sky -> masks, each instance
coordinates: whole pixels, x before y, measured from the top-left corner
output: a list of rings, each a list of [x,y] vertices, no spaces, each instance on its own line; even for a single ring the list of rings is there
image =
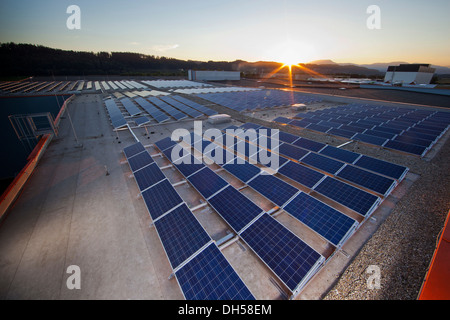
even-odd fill
[[[0,0],[0,42],[31,43],[60,49],[82,51],[133,52],[191,60],[233,61],[239,59],[248,61],[307,62],[322,59],[330,59],[338,63],[353,63],[364,64],[399,61],[414,63],[430,63],[434,65],[450,66],[450,18],[450,0],[444,0],[380,0],[339,0],[306,1],[302,0],[219,0],[202,1],[198,0],[134,0],[130,1],[114,0],[105,1],[67,0]],[[80,7],[80,29],[70,30],[65,23],[72,15],[66,11],[71,4]],[[373,21],[373,12],[367,13],[369,5],[378,5],[380,29],[368,29],[367,20]]]

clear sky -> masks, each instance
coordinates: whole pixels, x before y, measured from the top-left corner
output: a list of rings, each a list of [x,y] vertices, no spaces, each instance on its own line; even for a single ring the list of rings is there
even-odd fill
[[[97,0],[93,1],[81,0],[0,0],[0,42],[9,42],[39,44],[55,48],[82,51],[124,51],[195,60],[221,60],[232,61],[238,59],[253,61],[267,60],[283,62],[294,59],[298,62],[306,62],[319,59],[330,59],[339,63],[367,63],[401,61],[450,66],[450,0],[368,0],[323,0],[319,1],[291,0],[209,0],[205,1],[195,0],[128,0]],[[73,4],[81,8],[81,30],[70,30],[65,26],[70,14],[66,13],[67,7]],[[378,5],[381,10],[381,30],[368,30],[366,22],[370,15],[366,11],[369,5]]]

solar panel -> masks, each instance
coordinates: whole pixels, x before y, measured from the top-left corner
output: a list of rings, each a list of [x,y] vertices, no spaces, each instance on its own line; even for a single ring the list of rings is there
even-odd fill
[[[320,155],[321,154],[310,153],[301,160],[304,163],[321,170],[331,174],[335,174],[338,170],[344,166],[344,163],[340,161],[336,160]]]
[[[255,144],[244,141],[239,141],[234,147],[234,149],[236,152],[244,157],[250,157],[254,155],[258,152],[258,146]]]
[[[290,144],[299,139],[299,137],[298,136],[287,133],[280,131],[279,134],[279,140],[283,142],[290,143]]]
[[[320,201],[302,192],[298,195],[284,207],[284,210],[297,219],[319,234],[324,238],[336,246],[342,245],[344,240],[348,237],[349,233],[355,228],[357,224],[355,220],[343,214]]]
[[[254,297],[229,263],[220,251],[215,244],[211,244],[175,273],[178,282],[186,300],[254,300]]]
[[[244,195],[232,186],[229,186],[208,200],[211,205],[233,229],[237,233],[242,229],[262,212],[262,209],[255,204]]]
[[[431,144],[432,143],[428,140],[426,140],[419,138],[408,136],[400,135],[402,136],[398,136],[394,139],[392,140],[408,144],[411,144],[426,147],[428,148]]]
[[[143,192],[142,196],[149,212],[153,220],[154,221],[163,215],[183,202],[183,201],[169,181],[166,179]]]
[[[138,185],[139,189],[141,192],[155,184],[165,179],[165,176],[161,170],[156,163],[154,163],[134,173],[134,176]]]
[[[305,128],[311,124],[309,121],[305,120],[291,120],[289,123],[289,125],[292,125],[298,127]]]
[[[252,129],[257,129],[261,127],[262,126],[254,123],[246,123],[241,126],[240,127],[240,128],[245,130]]]
[[[168,148],[173,146],[178,143],[174,141],[172,141],[171,137],[167,137],[155,143],[156,146],[162,151],[163,151]]]
[[[150,118],[149,120],[148,118],[144,116],[145,117],[141,117],[134,119],[135,123],[139,126],[141,126],[150,122]]]
[[[186,260],[208,243],[211,239],[185,203],[171,212],[155,222],[155,226],[166,253],[173,269],[175,269]]]
[[[384,138],[358,133],[351,139],[355,140],[371,144],[375,145],[382,146],[389,140]]]
[[[124,98],[120,100],[123,105],[127,111],[131,116],[134,116],[139,114],[143,112],[128,98]]]
[[[296,145],[305,149],[310,150],[316,152],[320,151],[322,148],[326,146],[326,144],[321,143],[304,138],[302,138],[293,143]]]
[[[145,151],[145,149],[141,142],[139,142],[125,148],[124,149],[123,151],[126,157],[129,158],[135,155],[144,151]]]
[[[209,168],[206,167],[198,172],[192,175],[188,178],[189,182],[200,192],[205,199],[207,199],[214,194],[229,184],[218,175]]]
[[[357,126],[349,125],[344,125],[340,127],[340,129],[353,132],[356,133],[361,133],[367,130],[366,129]]]
[[[173,163],[176,168],[186,177],[188,177],[194,173],[206,167],[204,163],[199,159],[197,159],[191,154],[190,154],[185,157],[180,159],[180,162],[174,163]]]
[[[331,129],[332,128],[331,126],[327,126],[319,124],[310,124],[307,129],[316,131],[320,132],[325,133]]]
[[[326,133],[331,134],[337,136],[346,138],[351,139],[355,134],[354,132],[346,130],[334,128],[332,128]]]
[[[261,172],[260,168],[246,161],[242,164],[233,163],[227,164],[223,166],[224,169],[232,174],[245,183],[257,175]]]
[[[364,216],[368,216],[373,210],[375,206],[379,203],[380,199],[376,196],[367,192],[335,179],[331,177],[326,177],[321,183],[314,188],[314,190],[323,195],[347,207]]]
[[[356,167],[347,165],[337,174],[337,176],[350,182],[352,182],[367,189],[374,191],[386,197],[389,191],[390,192],[396,183],[393,179],[382,176]]]
[[[325,175],[317,171],[311,169],[295,162],[289,161],[287,164],[280,168],[278,172],[283,175],[309,188],[311,188],[319,182]]]
[[[289,160],[284,157],[280,157],[277,153],[273,153],[266,150],[260,150],[259,152],[251,157],[252,161],[254,161],[263,164],[264,166],[269,167],[275,170],[282,166],[285,163],[289,161]],[[275,161],[278,161],[278,168],[275,168]],[[268,158],[264,159],[265,155]]]
[[[360,154],[349,151],[331,146],[327,146],[322,150],[319,153],[335,159],[350,163],[352,163],[361,156],[360,155]]]
[[[388,139],[393,139],[396,135],[397,134],[390,133],[374,130],[366,130],[368,131],[364,132],[365,135],[369,135],[378,137]]]
[[[282,225],[278,221],[266,214],[264,214],[245,230],[241,234],[242,238],[268,267],[272,270],[285,285],[293,292],[302,287],[309,279],[324,259],[323,257]]]
[[[423,156],[427,149],[427,147],[410,144],[405,143],[397,141],[389,140],[384,146],[384,147],[404,152],[420,156]]]
[[[380,125],[382,126],[377,126],[373,128],[373,130],[382,131],[382,132],[386,132],[394,134],[401,134],[403,131],[404,130],[391,128],[389,126],[385,125]]]
[[[121,118],[116,121],[112,121],[112,125],[114,129],[117,129],[127,125],[127,121],[123,118]]]
[[[128,158],[128,162],[132,171],[135,172],[155,162],[148,152],[142,152],[130,158]]]
[[[401,180],[407,172],[408,168],[385,161],[370,157],[366,156],[362,156],[359,160],[355,162],[355,165],[386,176],[391,177],[397,180]]]
[[[294,187],[280,179],[272,175],[263,175],[261,174],[251,181],[249,183],[250,186],[271,201],[277,205],[281,207],[298,192],[298,189]]]
[[[287,157],[298,161],[302,158],[307,154],[310,152],[306,150],[287,143],[282,143],[275,151],[275,152]]]

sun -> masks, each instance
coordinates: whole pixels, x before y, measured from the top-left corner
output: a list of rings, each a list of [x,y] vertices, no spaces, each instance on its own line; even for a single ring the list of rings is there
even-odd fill
[[[295,66],[301,63],[306,63],[314,59],[315,53],[314,47],[311,45],[301,41],[297,41],[290,39],[286,39],[285,41],[272,45],[269,55],[272,57],[272,61],[276,61],[282,63],[284,67],[290,67]]]

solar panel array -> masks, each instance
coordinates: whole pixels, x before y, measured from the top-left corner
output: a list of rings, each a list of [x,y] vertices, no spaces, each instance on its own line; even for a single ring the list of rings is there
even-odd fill
[[[275,175],[265,174],[260,167],[249,162],[250,158],[243,159],[235,149],[239,143],[248,145],[260,142],[260,136],[248,136],[249,142],[233,135],[235,147],[225,152],[225,145],[207,140],[190,133],[190,144],[183,144],[188,154],[184,158],[193,164],[174,162],[174,167],[178,169],[207,202],[248,245],[293,293],[303,286],[322,264],[324,258],[263,210],[246,196],[193,156],[191,152],[191,147],[199,151],[211,150],[210,144],[216,147],[206,155],[213,158],[215,152],[221,149],[228,155],[228,160],[218,163],[227,171],[320,236],[334,246],[339,247],[350,237],[359,225],[357,221],[338,209],[345,207],[360,215],[364,219],[368,218],[380,204],[383,197],[388,196],[395,186],[407,173],[409,169],[391,163],[344,150],[286,133],[279,134],[281,146],[273,151],[280,155],[280,168]],[[155,144],[172,162],[171,154],[177,144],[166,137]],[[288,180],[299,183],[310,190],[308,194],[294,187]],[[248,123],[243,128],[262,129],[259,125]],[[285,247],[287,243],[299,250],[292,252]],[[273,261],[274,252],[281,252],[281,256]],[[330,205],[322,201],[317,195],[329,200]],[[261,150],[251,159],[260,159]],[[231,135],[224,129],[223,139]],[[284,241],[273,243],[277,237],[281,237]],[[304,253],[309,257],[298,258]],[[174,201],[175,210],[178,202]]]
[[[121,111],[114,100],[112,99],[108,99],[104,101],[105,103],[106,109],[108,113],[111,122],[114,129],[117,129],[123,127],[127,125],[127,122],[124,117]]]
[[[176,278],[185,298],[189,300],[254,300],[255,298],[223,255],[199,222],[168,180],[153,159],[146,164],[142,159],[147,159],[146,155],[150,156],[141,143],[139,142],[124,149],[124,153],[127,159],[147,208]],[[139,168],[135,167],[135,163],[139,163]]]
[[[357,141],[423,157],[450,127],[450,112],[398,107],[391,107],[380,105],[367,105],[351,104],[349,105],[341,106],[297,114],[293,119],[278,117],[274,121]]]
[[[197,94],[198,97],[232,109],[238,111],[249,111],[257,109],[273,108],[273,107],[290,105],[302,103],[310,103],[319,102],[320,100],[305,95],[297,92],[286,92],[278,90],[251,90],[253,91],[240,92],[208,93]]]
[[[236,234],[241,234],[243,239],[249,246],[262,260],[287,286],[293,292],[303,287],[306,282],[317,270],[324,261],[323,257],[273,218],[264,213],[262,209],[242,193],[229,184],[213,171],[203,164],[183,165],[174,163],[174,165],[203,196],[211,207],[222,217]],[[273,176],[260,175],[260,169],[251,164],[247,163],[240,169],[231,162],[223,167],[235,173],[246,181],[261,179],[256,185],[268,185],[266,180]],[[281,239],[275,242],[270,234],[253,233],[261,227],[257,221],[261,221],[267,227],[276,232],[276,236]],[[278,192],[282,181],[276,181],[278,189],[272,188],[271,196],[284,203],[290,200],[283,194]],[[167,140],[160,141],[155,144],[167,149],[172,148]],[[285,189],[295,194],[299,191],[285,183]],[[274,261],[271,251],[276,251],[280,261]],[[188,166],[194,166],[193,170],[187,170]],[[266,193],[266,189],[261,187],[260,191]],[[266,245],[261,244],[266,241]]]

